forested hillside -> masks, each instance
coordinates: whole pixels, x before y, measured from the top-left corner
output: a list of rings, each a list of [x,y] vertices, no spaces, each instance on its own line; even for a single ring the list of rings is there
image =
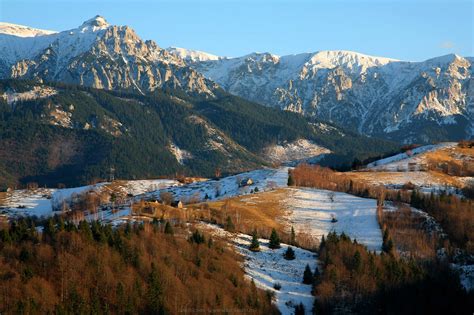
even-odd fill
[[[77,226],[58,218],[48,220],[43,233],[39,234],[31,220],[20,220],[0,230],[0,312],[4,314],[44,314],[49,313],[62,314],[66,313],[83,314],[157,314],[206,313],[220,309],[241,313],[258,314],[277,314],[276,308],[271,305],[271,296],[256,288],[255,284],[245,279],[243,271],[238,262],[241,258],[223,243],[201,234],[199,240],[187,237],[187,231],[155,220],[153,224],[129,225],[114,229],[96,222],[90,224],[83,221]]]
[[[177,91],[157,91],[149,95],[141,95],[125,92],[117,92],[57,84],[41,84],[28,81],[9,80],[0,82],[0,127],[0,161],[2,175],[0,181],[2,187],[37,182],[41,185],[55,185],[62,183],[68,186],[87,183],[95,179],[107,179],[113,166],[116,178],[146,178],[181,174],[190,175],[213,176],[217,167],[225,174],[267,165],[261,154],[264,147],[278,143],[304,138],[326,147],[351,162],[355,155],[362,157],[395,150],[395,144],[345,133],[335,128],[324,131],[314,123],[296,114],[267,108],[224,93],[215,100],[192,98]],[[339,163],[344,159],[336,159]]]

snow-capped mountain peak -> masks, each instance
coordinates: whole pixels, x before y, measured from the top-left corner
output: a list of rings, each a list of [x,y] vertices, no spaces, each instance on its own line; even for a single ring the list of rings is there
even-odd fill
[[[452,54],[431,59],[421,62],[410,62],[387,58],[371,56],[349,51],[319,51],[317,52],[283,56],[279,57],[270,53],[253,53],[242,57],[208,61],[191,64],[194,68],[223,87],[226,91],[260,103],[318,118],[351,128],[365,134],[388,137],[397,140],[425,142],[435,139],[433,131],[441,126],[456,138],[439,138],[443,139],[459,139],[470,133],[470,126],[474,126],[474,89],[472,83],[472,59]],[[416,128],[417,132],[406,132]]]
[[[106,20],[105,18],[99,15],[96,15],[96,16],[84,22],[79,28],[82,32],[85,32],[90,31],[94,32],[108,28],[110,25]]]
[[[224,57],[222,57],[204,52],[196,50],[192,50],[183,48],[175,47],[170,47],[166,49],[170,54],[180,58],[188,62],[200,62],[214,60],[218,60]]]
[[[45,30],[30,27],[21,25],[3,22],[0,22],[0,34],[11,35],[24,38],[27,37],[32,37],[48,35],[56,33],[55,31]]]
[[[321,51],[314,53],[310,60],[309,59],[308,64],[321,69],[330,69],[338,67],[344,67],[349,69],[356,70],[363,72],[367,69],[373,67],[378,66],[382,66],[391,62],[397,61],[399,60],[393,59],[380,57],[376,57],[354,52],[350,51],[337,50],[335,51]]]
[[[213,91],[217,88],[216,84],[206,79],[193,69],[186,65],[184,60],[167,52],[152,41],[141,39],[131,27],[112,25],[108,23],[104,17],[98,15],[86,21],[76,28],[56,33],[24,38],[16,36],[6,35],[0,35],[0,78],[39,78],[50,81],[57,81],[106,89],[122,89],[133,90],[143,93],[161,88],[179,89],[187,93],[201,95],[207,97],[214,97]]]

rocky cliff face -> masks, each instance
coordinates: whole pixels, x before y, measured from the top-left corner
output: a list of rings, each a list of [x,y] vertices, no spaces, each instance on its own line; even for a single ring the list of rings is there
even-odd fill
[[[218,87],[215,83],[207,79],[185,64],[183,60],[161,48],[152,41],[143,41],[129,26],[117,26],[109,25],[100,15],[83,23],[79,28],[63,32],[23,38],[9,34],[1,35],[0,40],[4,43],[17,43],[18,45],[11,44],[8,51],[0,64],[0,76],[15,78],[38,78],[44,80],[77,84],[104,89],[121,89],[138,91],[144,93],[163,88],[178,89],[190,94],[208,97],[214,97],[214,92]],[[22,51],[25,47],[35,48],[27,54]]]
[[[373,57],[351,52],[339,51],[326,51],[313,54],[302,54],[281,57],[266,53],[260,54],[256,53],[239,58],[228,58],[191,63],[195,69],[218,83],[229,92],[268,105],[333,122],[342,126],[346,126],[365,134],[382,136],[409,142],[414,141],[423,142],[433,140],[431,133],[436,126],[447,129],[446,136],[456,139],[473,136],[474,116],[474,92],[472,73],[472,59],[453,55],[449,55],[432,59],[422,62],[406,62],[385,58]]]

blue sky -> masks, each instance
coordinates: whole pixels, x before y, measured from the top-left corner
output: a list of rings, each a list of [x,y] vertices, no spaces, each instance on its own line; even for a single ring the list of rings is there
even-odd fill
[[[350,50],[373,55],[416,61],[450,53],[455,53],[465,56],[474,56],[474,0],[401,0],[397,1],[385,0],[328,0],[202,0],[135,1],[111,0],[89,1],[63,0],[0,0],[0,21],[8,22],[55,30],[63,30],[77,27],[85,20],[98,14],[104,16],[111,24],[128,25],[135,29],[142,38],[155,40],[161,47],[175,46],[206,51],[217,55],[238,56],[255,51],[276,53],[280,55],[323,50]]]

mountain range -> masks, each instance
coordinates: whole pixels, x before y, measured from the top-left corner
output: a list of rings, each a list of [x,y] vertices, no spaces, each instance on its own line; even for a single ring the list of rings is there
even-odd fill
[[[386,58],[374,57],[347,51],[319,51],[321,52],[284,56],[279,56],[268,53],[255,53],[237,58],[223,58],[203,60],[202,58],[189,59],[192,67],[218,84],[228,92],[260,103],[324,120],[353,129],[363,134],[401,141],[405,143],[453,140],[472,137],[474,133],[474,85],[472,64],[474,59],[452,54],[420,62],[407,62]],[[186,55],[181,54],[186,60]]]
[[[29,27],[5,23],[0,24],[0,78],[39,79],[87,86],[102,89],[135,91],[143,94],[159,89],[181,90],[189,95],[213,99],[221,89],[254,102],[330,122],[366,135],[380,137],[405,143],[453,140],[472,137],[474,133],[474,85],[472,77],[472,63],[474,59],[453,54],[418,62],[409,62],[346,51],[323,51],[284,56],[279,56],[269,53],[254,53],[238,58],[222,57],[202,52],[174,47],[163,49],[152,41],[144,41],[130,27],[110,25],[102,16],[96,16],[75,29],[59,32],[40,30]]]

